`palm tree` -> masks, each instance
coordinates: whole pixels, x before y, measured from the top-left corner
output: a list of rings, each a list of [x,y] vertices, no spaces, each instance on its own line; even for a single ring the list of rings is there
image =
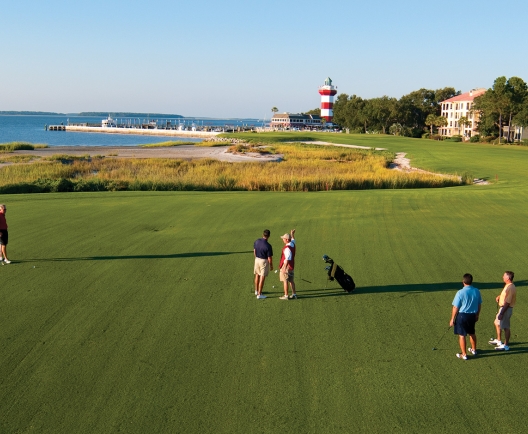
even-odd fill
[[[426,119],[425,123],[427,124],[425,125],[430,125],[430,134],[432,137],[433,133],[433,126],[436,125],[437,117],[437,116],[433,114],[429,114]]]
[[[274,114],[278,112],[278,108],[274,106],[274,108],[273,106],[271,110],[273,113]]]
[[[448,125],[448,121],[447,120],[444,116],[437,116],[434,125],[440,128],[442,127],[446,127]]]
[[[463,134],[460,134],[461,129],[463,130],[464,127],[467,126],[471,125],[471,120],[464,116],[463,116],[458,119],[459,130],[459,134],[461,135]]]

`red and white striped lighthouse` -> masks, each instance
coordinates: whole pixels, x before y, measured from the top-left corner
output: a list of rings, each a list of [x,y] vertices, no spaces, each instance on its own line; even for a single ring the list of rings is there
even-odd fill
[[[325,119],[328,125],[332,126],[333,112],[333,103],[334,97],[337,92],[336,88],[332,84],[332,80],[328,76],[325,81],[323,86],[319,87],[319,93],[321,96],[321,117]]]

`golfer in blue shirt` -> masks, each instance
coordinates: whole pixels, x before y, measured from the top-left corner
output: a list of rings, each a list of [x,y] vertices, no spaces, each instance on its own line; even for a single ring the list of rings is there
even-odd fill
[[[468,350],[471,354],[476,355],[477,353],[476,344],[477,346],[477,340],[475,332],[475,325],[479,318],[482,301],[480,290],[472,286],[473,277],[470,273],[463,276],[463,283],[464,287],[457,292],[452,304],[452,315],[449,327],[454,326],[454,333],[459,336],[459,342],[461,353],[457,353],[456,357],[467,361],[466,344],[466,337],[469,333],[471,345]]]

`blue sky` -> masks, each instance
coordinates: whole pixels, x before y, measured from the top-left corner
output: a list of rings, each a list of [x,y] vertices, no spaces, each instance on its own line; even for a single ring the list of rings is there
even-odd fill
[[[187,116],[269,118],[273,106],[288,112],[306,111],[319,106],[318,88],[329,75],[340,92],[368,98],[386,95],[397,98],[421,87],[435,89],[450,86],[463,91],[476,87],[490,87],[498,76],[519,76],[528,82],[528,65],[525,30],[528,7],[526,0],[512,0],[505,4],[484,0],[445,0],[441,2],[372,0],[368,1],[305,1],[297,2],[272,0],[248,2],[235,0],[203,1],[127,0],[77,2],[54,0],[38,1],[3,2],[0,11],[0,110],[30,110],[68,112],[93,111],[124,111],[172,113]]]

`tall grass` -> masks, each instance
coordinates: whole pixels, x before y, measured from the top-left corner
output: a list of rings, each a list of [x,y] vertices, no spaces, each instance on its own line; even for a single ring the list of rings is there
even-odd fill
[[[0,152],[12,152],[18,150],[33,150],[39,148],[46,148],[49,146],[45,144],[32,144],[28,142],[10,142],[6,143],[0,144]]]
[[[0,170],[0,192],[45,191],[120,190],[237,190],[260,191],[314,191],[363,189],[440,187],[460,185],[461,181],[456,177],[442,177],[431,174],[415,173],[405,173],[388,169],[388,164],[392,159],[392,153],[311,145],[278,145],[272,146],[272,151],[284,154],[282,162],[264,163],[257,162],[237,163],[223,162],[211,159],[199,159],[190,161],[170,159],[121,159],[83,158],[71,159],[65,156],[49,161],[38,161],[32,164],[7,166]]]
[[[42,158],[39,156],[23,154],[22,155],[0,156],[0,163],[27,163],[34,160]]]

